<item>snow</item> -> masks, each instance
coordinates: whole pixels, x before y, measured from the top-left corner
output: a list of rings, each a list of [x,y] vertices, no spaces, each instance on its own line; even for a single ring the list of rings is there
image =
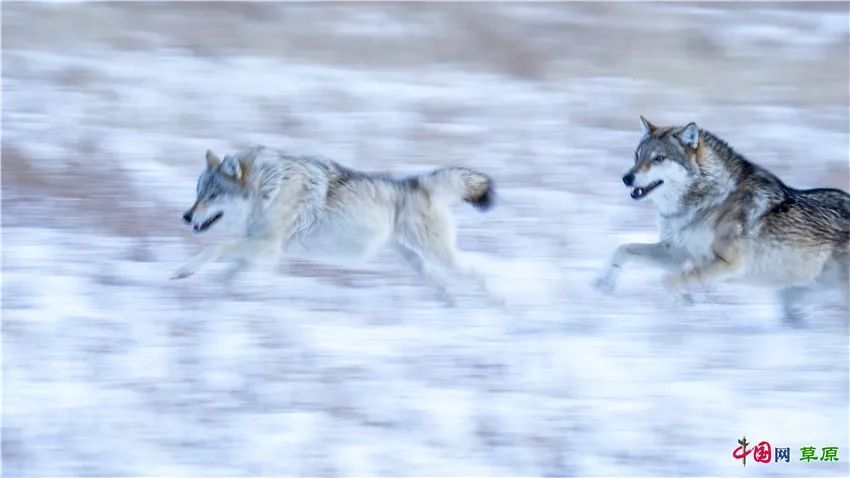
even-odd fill
[[[688,309],[669,303],[660,288],[660,271],[637,267],[625,271],[613,297],[600,294],[589,286],[617,244],[655,238],[652,206],[631,201],[619,178],[631,162],[641,113],[660,123],[696,120],[793,184],[848,188],[847,58],[847,14],[845,10],[783,12],[678,6],[615,4],[603,10],[576,4],[425,6],[420,10],[370,4],[301,6],[267,5],[208,11],[195,17],[171,4],[125,12],[126,5],[4,5],[3,96],[3,476],[644,476],[695,475],[848,476],[848,307],[830,294],[815,295],[808,307],[809,328],[783,329],[771,292],[728,284],[696,292],[697,303]],[[459,245],[484,267],[507,306],[492,306],[467,279],[450,280],[459,305],[448,309],[390,251],[356,267],[296,259],[223,285],[218,264],[184,281],[168,281],[169,274],[199,246],[179,218],[191,203],[207,147],[221,154],[254,143],[325,156],[360,169],[401,174],[452,164],[478,168],[497,179],[498,207],[486,214],[458,206]],[[448,61],[422,46],[465,30],[482,35],[479,14],[495,30],[533,51],[537,40],[567,45],[574,27],[588,27],[584,43],[528,60],[540,63],[540,75],[518,75],[488,48],[457,40],[458,57],[484,57],[466,64]],[[639,54],[616,43],[622,31],[636,36],[655,31],[675,44],[691,30],[723,41],[710,59],[671,49],[652,50],[628,63],[622,56]],[[730,456],[739,437],[792,447],[792,463],[743,466]],[[341,59],[333,54],[374,44],[420,52],[401,65],[377,58]],[[839,446],[840,463],[798,463],[799,446]],[[654,66],[675,61],[688,63],[699,80],[686,85]],[[606,41],[625,63],[617,69],[582,48]],[[792,50],[773,50],[770,42],[790,42],[807,25],[828,25],[822,35],[812,29]],[[741,52],[761,58],[747,70],[733,69]],[[233,35],[221,52],[203,50],[218,35]],[[297,43],[318,34],[313,17],[333,26],[312,43]],[[128,15],[136,21],[128,32],[113,26]],[[147,39],[150,48],[129,47],[126,38]],[[718,96],[713,80],[736,83]],[[631,20],[657,18],[658,30]],[[813,93],[812,76],[825,79]],[[216,30],[223,20],[234,30]],[[652,57],[661,50],[675,59]]]

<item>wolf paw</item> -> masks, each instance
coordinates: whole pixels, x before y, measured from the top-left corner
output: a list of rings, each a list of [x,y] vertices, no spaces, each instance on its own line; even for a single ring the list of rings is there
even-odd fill
[[[694,302],[691,294],[684,290],[684,283],[680,274],[666,274],[662,279],[662,283],[668,294],[668,296],[675,305],[688,306],[693,305]]]
[[[689,293],[684,292],[674,293],[666,295],[667,300],[671,305],[679,307],[688,307],[694,305],[694,301],[692,295]]]
[[[682,293],[671,297],[672,302],[676,305],[679,306],[689,307],[694,305],[694,301],[692,295],[689,293]]]
[[[807,327],[806,323],[803,319],[803,315],[797,312],[787,313],[782,317],[782,322],[783,326],[793,329],[802,329]]]
[[[606,294],[610,294],[615,290],[616,286],[616,279],[610,273],[606,273],[599,276],[593,281],[592,286],[596,289]]]
[[[171,280],[183,279],[188,277],[194,274],[195,271],[184,269],[181,268],[174,272],[169,278]]]

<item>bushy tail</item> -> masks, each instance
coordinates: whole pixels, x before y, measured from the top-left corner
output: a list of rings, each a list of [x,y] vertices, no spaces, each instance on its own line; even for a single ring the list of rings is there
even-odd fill
[[[494,197],[493,181],[486,175],[470,169],[459,167],[451,167],[436,170],[430,173],[415,178],[419,185],[426,190],[433,199],[450,204],[460,199],[485,212],[493,205]]]

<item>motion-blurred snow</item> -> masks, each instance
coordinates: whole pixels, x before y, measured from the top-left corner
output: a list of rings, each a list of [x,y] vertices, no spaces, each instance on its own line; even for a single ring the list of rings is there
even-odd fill
[[[282,476],[369,475],[848,476],[848,310],[838,297],[813,296],[806,331],[781,328],[770,292],[725,284],[698,295],[698,305],[682,309],[666,302],[656,270],[629,270],[614,296],[601,296],[589,285],[618,242],[654,239],[654,213],[649,203],[634,204],[618,179],[631,161],[641,113],[660,124],[696,121],[794,185],[848,188],[848,5],[625,4],[206,4],[141,2],[129,4],[3,4],[3,476]],[[358,266],[284,260],[277,272],[248,273],[231,289],[220,285],[221,264],[182,282],[167,281],[170,272],[199,246],[179,217],[191,203],[207,147],[223,154],[253,143],[327,156],[353,167],[404,174],[450,163],[480,169],[497,178],[500,202],[491,214],[458,207],[459,246],[490,262],[494,285],[508,296],[507,308],[493,308],[463,279],[452,282],[460,307],[449,309],[390,253]],[[792,448],[792,463],[742,465],[730,456],[740,436]],[[840,463],[799,463],[801,446],[839,446]]]

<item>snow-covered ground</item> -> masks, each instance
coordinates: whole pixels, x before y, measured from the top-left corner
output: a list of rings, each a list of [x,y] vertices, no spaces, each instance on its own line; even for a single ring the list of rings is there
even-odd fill
[[[807,330],[781,328],[770,292],[725,284],[697,294],[697,305],[684,309],[666,302],[656,270],[629,270],[614,297],[599,295],[589,284],[618,243],[655,237],[652,206],[632,202],[619,180],[631,160],[641,113],[660,124],[696,121],[795,185],[848,188],[848,5],[546,4],[3,4],[2,209],[3,233],[3,476],[497,476],[848,476],[848,310],[840,299],[827,294],[812,297]],[[449,309],[390,253],[356,266],[285,260],[277,271],[249,273],[230,288],[220,284],[221,264],[184,281],[167,281],[170,272],[199,246],[179,218],[191,203],[206,148],[223,153],[254,143],[327,156],[356,168],[407,173],[452,163],[480,169],[497,179],[500,204],[489,214],[457,208],[460,247],[488,258],[495,285],[509,297],[506,308],[493,308],[462,278],[451,282],[460,306]],[[730,456],[740,437],[793,449],[791,463],[742,464]],[[839,446],[840,463],[799,463],[802,446]]]

